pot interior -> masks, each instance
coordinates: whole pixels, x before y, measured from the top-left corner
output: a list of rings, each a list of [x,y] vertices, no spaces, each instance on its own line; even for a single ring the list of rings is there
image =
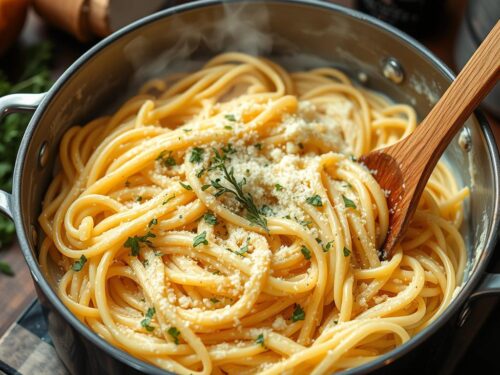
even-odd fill
[[[424,117],[449,84],[451,79],[442,68],[409,42],[365,20],[322,3],[304,2],[272,1],[233,2],[220,4],[211,2],[187,7],[168,17],[153,16],[142,26],[133,26],[126,34],[112,37],[83,57],[60,79],[51,91],[49,97],[32,121],[26,139],[24,162],[19,170],[18,183],[22,225],[25,233],[30,233],[32,224],[36,229],[40,205],[51,177],[60,139],[70,126],[83,124],[101,114],[111,113],[145,81],[169,72],[192,70],[198,67],[211,56],[224,51],[241,51],[270,57],[292,70],[305,69],[320,66],[334,66],[341,69],[357,82],[385,94],[395,101],[410,104],[415,108],[420,119]],[[485,247],[496,205],[493,162],[486,145],[486,139],[477,120],[472,117],[465,126],[469,144],[468,152],[459,146],[458,136],[452,141],[444,156],[460,186],[471,186],[471,196],[467,203],[463,231],[467,244],[469,260],[465,281],[480,263],[476,261],[485,255]],[[404,76],[403,82],[398,85],[383,75],[384,62],[391,57],[397,59],[403,68]],[[40,149],[45,141],[48,145],[49,161],[43,168],[38,162]],[[36,244],[30,238],[31,254],[37,254]]]

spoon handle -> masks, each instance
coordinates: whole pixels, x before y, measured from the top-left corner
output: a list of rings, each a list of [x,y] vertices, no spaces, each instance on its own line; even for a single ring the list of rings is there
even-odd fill
[[[422,162],[421,169],[431,171],[454,136],[474,110],[499,79],[500,71],[500,21],[498,21],[486,38],[434,107],[412,134],[404,140],[398,146],[407,148],[412,155],[407,155],[408,160],[418,161]],[[404,142],[412,147],[403,146]]]

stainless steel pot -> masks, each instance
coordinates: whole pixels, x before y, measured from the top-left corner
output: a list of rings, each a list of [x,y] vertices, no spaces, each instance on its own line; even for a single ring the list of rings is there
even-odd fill
[[[0,191],[0,210],[14,219],[22,251],[30,268],[38,293],[46,312],[50,333],[59,355],[71,373],[135,373],[140,371],[155,374],[164,372],[125,353],[101,339],[75,318],[58,298],[52,286],[43,277],[36,259],[39,228],[37,224],[41,201],[51,178],[59,142],[64,132],[72,125],[84,123],[99,114],[109,112],[144,80],[168,71],[192,68],[216,53],[226,50],[239,50],[273,57],[291,68],[305,68],[327,64],[338,66],[363,84],[385,93],[394,100],[412,104],[422,119],[454,77],[451,71],[417,42],[393,28],[368,16],[319,1],[258,0],[245,3],[240,1],[226,2],[209,0],[172,8],[138,21],[105,39],[76,61],[60,78],[48,93],[39,95],[13,95],[0,99],[0,114],[21,110],[35,111],[22,142],[16,163],[12,196]],[[499,223],[499,160],[494,139],[484,118],[478,113],[465,124],[460,147],[457,137],[447,149],[445,157],[461,185],[470,185],[472,191],[463,231],[468,246],[469,262],[464,284],[447,310],[425,330],[403,345],[372,362],[346,373],[361,373],[381,369],[386,373],[404,369],[408,372],[430,368],[440,355],[436,342],[443,342],[467,316],[462,312],[472,298],[500,291],[500,275],[485,273],[487,263],[494,249]]]

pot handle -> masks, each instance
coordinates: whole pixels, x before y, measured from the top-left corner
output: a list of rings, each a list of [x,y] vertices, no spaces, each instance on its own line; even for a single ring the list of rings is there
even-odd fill
[[[474,300],[481,297],[493,295],[500,295],[500,274],[492,273],[486,273],[483,279],[477,288],[470,296],[468,301]]]
[[[17,112],[34,111],[45,97],[45,93],[38,94],[14,94],[0,97],[0,120],[7,115],[13,113]],[[4,191],[0,190],[0,212],[13,219],[13,215],[11,207],[11,194]]]

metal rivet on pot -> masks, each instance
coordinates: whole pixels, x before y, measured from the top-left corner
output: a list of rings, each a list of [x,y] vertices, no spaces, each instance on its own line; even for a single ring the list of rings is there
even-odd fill
[[[48,142],[46,141],[44,141],[41,146],[40,149],[38,159],[39,165],[42,169],[47,163],[49,154],[48,149]]]
[[[471,314],[471,310],[470,305],[467,304],[462,310],[459,316],[458,321],[457,323],[458,327],[462,327],[465,323]]]
[[[30,228],[31,232],[31,238],[34,246],[36,246],[38,242],[38,234],[36,228],[32,223]]]
[[[383,61],[382,71],[384,76],[388,79],[397,84],[399,84],[403,81],[404,77],[404,71],[399,61],[393,57],[389,57]]]
[[[362,83],[366,83],[368,80],[368,75],[364,72],[358,72],[357,76],[358,80]]]
[[[458,140],[458,143],[461,149],[465,152],[470,152],[472,148],[472,140],[471,136],[470,131],[468,128],[464,127],[460,133]]]

